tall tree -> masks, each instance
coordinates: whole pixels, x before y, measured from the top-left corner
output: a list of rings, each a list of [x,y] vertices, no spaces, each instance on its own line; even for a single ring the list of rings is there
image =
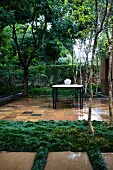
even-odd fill
[[[85,2],[87,1],[78,0],[74,0],[68,1],[70,0],[65,0],[64,2],[65,6],[59,6],[60,10],[60,13],[58,12],[56,14],[52,21],[53,25],[54,28],[57,35],[57,37],[69,51],[72,57],[72,71],[74,83],[76,82],[75,72],[74,67],[74,52],[73,48],[76,42],[76,39],[82,39],[83,35],[89,32],[88,29],[91,24],[90,17],[90,12],[88,7],[86,3]],[[54,1],[56,0],[52,1],[51,2],[51,9],[54,10],[55,10],[57,6],[56,7],[55,2],[58,3],[58,1]],[[55,19],[58,18],[59,18],[59,20]],[[58,11],[58,8],[57,10]]]
[[[40,0],[36,0],[30,1],[32,0],[28,0],[22,1],[24,0],[17,1],[7,0],[3,0],[1,4],[1,9],[2,9],[0,17],[3,22],[2,26],[1,24],[1,29],[5,28],[4,27],[9,25],[12,32],[12,38],[14,42],[15,46],[13,47],[15,48],[19,58],[20,64],[23,68],[24,74],[24,95],[28,95],[28,69],[32,61],[35,57],[40,57],[43,49],[44,41],[47,40],[47,36],[50,30],[49,28],[48,30],[48,25],[51,24],[51,19],[52,15],[50,7],[47,0],[42,1]],[[50,44],[49,47],[50,49]]]
[[[95,0],[94,3],[94,16],[95,14],[94,21],[94,25],[93,29],[94,33],[93,37],[94,35],[94,40],[93,44],[92,53],[91,66],[89,80],[90,92],[89,107],[88,124],[89,122],[90,132],[93,136],[94,135],[94,131],[91,120],[91,116],[93,101],[93,94],[92,85],[93,73],[94,59],[97,45],[98,37],[101,32],[103,28],[104,22],[106,18],[108,4],[108,0],[106,0],[106,5],[103,1],[97,2],[99,1],[97,0]],[[104,5],[102,5],[102,2],[103,2]]]
[[[59,0],[32,0],[34,1],[28,0],[13,1],[11,0],[4,0],[0,3],[1,7],[0,19],[2,20],[1,29],[8,25],[9,25],[12,31],[12,38],[15,44],[14,48],[15,48],[19,58],[20,64],[23,68],[24,74],[24,95],[28,95],[28,69],[30,65],[35,57],[42,59],[42,54],[46,55],[50,59],[56,60],[53,54],[55,50],[58,60],[59,50],[60,50],[59,46],[59,42],[62,42],[65,47],[72,53],[72,45],[76,38],[82,37],[81,31],[87,29],[87,25],[90,21],[89,13],[88,8],[85,8],[85,2],[77,0],[76,1],[72,0],[73,1],[63,0],[65,1]],[[52,40],[48,35],[52,29]],[[50,51],[47,50],[49,47]],[[69,47],[71,43],[71,48]]]
[[[112,75],[113,77],[112,73],[112,69],[113,53],[113,16],[112,18],[113,12],[113,8],[112,10],[113,6],[113,1],[111,0],[110,1],[107,12],[106,28],[106,33],[108,41],[109,49],[108,48],[109,60],[109,66],[108,75],[109,91],[109,111],[110,123],[109,123],[111,127],[112,125],[112,118],[113,114],[112,107]]]

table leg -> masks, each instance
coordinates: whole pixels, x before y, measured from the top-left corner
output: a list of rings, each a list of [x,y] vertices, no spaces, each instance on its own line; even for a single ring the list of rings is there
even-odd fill
[[[55,95],[56,99],[56,103],[58,100],[58,88],[56,88],[56,97]]]
[[[78,101],[78,92],[79,94],[78,89],[74,89],[75,91],[75,99],[77,103]]]
[[[84,108],[83,107],[83,90],[84,89],[80,88],[80,109]]]
[[[57,93],[58,89],[57,88],[53,88],[53,109],[56,109],[57,96]]]
[[[81,89],[82,91],[82,109],[83,107],[83,88]]]
[[[53,109],[55,109],[55,88],[53,88]]]

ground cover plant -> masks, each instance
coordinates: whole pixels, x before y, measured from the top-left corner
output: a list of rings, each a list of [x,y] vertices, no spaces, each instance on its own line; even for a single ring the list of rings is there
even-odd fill
[[[95,136],[91,136],[89,133],[89,127],[87,121],[83,120],[84,121],[62,121],[54,122],[53,120],[47,121],[31,122],[15,121],[11,121],[1,120],[0,123],[0,151],[21,152],[19,151],[28,152],[37,152],[34,163],[32,169],[33,170],[44,170],[45,165],[48,152],[59,152],[64,151],[83,152],[87,152],[89,158],[94,170],[103,170],[107,169],[102,157],[101,153],[104,152],[113,152],[113,128],[108,126],[109,125],[105,122],[101,122],[95,121],[92,122],[95,132]]]

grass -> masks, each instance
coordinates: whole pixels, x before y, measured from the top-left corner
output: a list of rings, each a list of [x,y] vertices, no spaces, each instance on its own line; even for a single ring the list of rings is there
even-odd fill
[[[73,121],[75,122],[68,121],[64,121],[54,122],[53,120],[49,121],[30,122],[16,121],[12,121],[10,122],[5,120],[1,120],[0,123],[0,151],[18,152],[22,151],[23,152],[37,152],[32,170],[44,170],[45,165],[48,152],[70,151],[77,152],[87,152],[89,158],[94,170],[98,169],[99,170],[105,170],[107,169],[105,164],[102,158],[101,152],[113,152],[113,128],[109,127],[107,123],[103,122],[93,121],[92,123],[95,131],[95,135],[94,137],[90,136],[89,131],[89,127],[87,121],[83,120],[84,121]]]

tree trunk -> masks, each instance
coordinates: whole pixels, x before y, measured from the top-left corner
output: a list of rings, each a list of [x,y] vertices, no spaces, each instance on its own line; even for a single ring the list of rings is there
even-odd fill
[[[72,46],[72,70],[74,82],[75,85],[76,81],[75,72],[74,65],[74,55],[73,48],[73,44]]]
[[[89,82],[88,79],[89,75],[88,64],[89,66],[88,60],[89,56],[88,58],[91,48],[92,36],[94,34],[91,33],[90,37],[88,39],[88,44],[86,39],[84,42],[84,50],[86,57],[85,61],[86,59],[85,64],[86,75],[85,82],[85,88],[84,91],[85,89],[84,95],[87,96],[88,96],[88,86]]]
[[[96,30],[94,39],[94,43],[92,53],[91,67],[89,81],[90,88],[90,92],[89,107],[89,112],[88,121],[90,129],[90,133],[93,135],[94,135],[94,131],[91,120],[91,112],[93,101],[93,95],[92,84],[93,72],[94,58],[97,45],[97,43],[98,37],[101,32],[102,31],[104,22],[106,17],[108,4],[108,0],[106,0],[106,5],[104,13],[103,18],[100,24],[100,26],[98,29],[98,23],[100,22],[98,16],[99,16],[98,13],[99,12],[98,9],[98,1],[96,0],[95,3],[96,1],[95,6],[96,17],[95,30]]]
[[[97,55],[96,62],[97,67],[96,74],[96,93],[95,91],[96,97],[98,97],[98,84],[99,72],[99,66],[98,61],[98,57]]]
[[[109,92],[109,123],[111,127],[112,125],[112,65],[113,49],[113,23],[112,12],[113,12],[112,10],[113,0],[111,0],[109,4],[110,4],[108,9],[107,10],[106,28],[106,35],[108,40],[109,48],[109,52],[108,50],[109,54],[109,65],[108,76]],[[112,35],[110,38],[109,29],[111,25],[112,31]],[[109,22],[110,20],[111,22],[111,23]],[[111,21],[110,19],[111,16]]]
[[[89,105],[89,110],[88,121],[90,130],[90,134],[93,135],[94,135],[94,132],[91,120],[91,116],[93,101],[93,94],[92,85],[93,71],[93,60],[95,59],[92,58],[91,66],[90,73],[89,82],[90,92]]]
[[[81,68],[82,70],[81,65],[81,56],[80,59],[80,82],[78,83],[82,84],[82,73]]]
[[[110,53],[109,58],[109,71],[108,75],[109,89],[109,118],[110,116],[109,120],[110,122],[109,123],[111,127],[112,125],[112,111],[113,113],[112,108],[112,64],[113,50],[113,25],[112,28],[112,33],[111,42],[109,48],[109,55]]]
[[[87,93],[88,87],[88,56],[87,54],[85,66],[86,72],[85,85],[85,90],[84,95],[87,96],[88,96],[88,91]]]
[[[25,67],[24,65],[24,96],[28,96],[28,67]]]
[[[78,71],[78,63],[76,63],[76,67],[75,78],[75,85],[77,83],[77,79]]]
[[[112,126],[112,82],[111,78],[112,74],[111,75],[112,67],[112,52],[110,52],[109,61],[109,71],[108,75],[109,89],[109,110],[110,122],[110,126]],[[110,49],[110,51],[111,51],[111,50]]]
[[[90,70],[89,83],[90,91],[89,106],[89,110],[88,121],[91,135],[94,135],[94,131],[91,120],[91,114],[93,102],[93,91],[92,86],[93,72],[94,61],[94,57],[96,49],[97,43],[98,34],[95,35],[93,50],[92,53],[91,67]]]

